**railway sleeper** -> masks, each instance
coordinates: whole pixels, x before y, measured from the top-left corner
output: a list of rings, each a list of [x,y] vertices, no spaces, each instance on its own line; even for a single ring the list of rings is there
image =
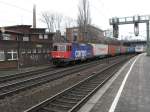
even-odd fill
[[[67,112],[64,110],[65,111],[55,108],[43,107],[42,110],[38,111],[41,112]]]
[[[98,82],[103,80],[105,78],[106,74],[101,75],[103,76],[97,76],[95,80],[94,78],[94,83],[98,83]],[[90,81],[93,82],[93,80]]]
[[[60,99],[70,102],[77,102],[81,100],[79,99],[73,98],[69,98],[66,96],[62,96]]]
[[[76,105],[76,102],[72,103],[73,102],[65,102],[65,103],[62,101],[56,100],[52,103],[54,104],[65,105],[66,105],[70,107],[72,107],[75,103]]]
[[[72,93],[84,95],[87,95],[87,92],[83,92],[75,90],[71,90],[73,91],[69,91]]]
[[[89,85],[99,85],[101,81],[102,80],[97,81],[93,80],[89,82]]]
[[[80,99],[84,97],[83,95],[72,94],[70,93],[65,95],[68,96],[70,99],[70,97],[73,98],[71,97],[76,98]]]
[[[69,92],[69,95],[77,97],[83,97],[86,96],[82,94],[78,94],[70,92]]]
[[[71,100],[80,101],[82,99],[78,97],[68,97],[68,94],[67,96],[63,96],[63,98]]]
[[[70,106],[63,104],[51,103],[51,105],[50,103],[48,107],[55,109],[65,110],[63,111],[68,110],[73,106]]]
[[[94,89],[92,88],[94,87],[89,88],[91,87],[86,87],[82,86],[78,88],[81,89],[81,93],[83,91],[89,92]]]
[[[70,100],[67,100],[63,98],[55,100],[63,103],[65,103],[75,104],[79,101]]]
[[[110,74],[103,74],[103,76],[99,76],[98,75],[97,80],[93,81],[96,83],[97,83],[104,80],[106,77],[107,76]]]
[[[91,90],[87,90],[87,87],[86,89],[84,88],[76,88],[75,90],[87,93],[90,92],[91,92]]]
[[[91,90],[97,86],[97,85],[92,86],[90,85],[84,85],[79,88],[84,89],[86,89]]]
[[[81,86],[86,87],[92,87],[90,88],[95,87],[99,85],[99,83],[95,83],[97,84],[90,82],[92,83],[85,84]]]

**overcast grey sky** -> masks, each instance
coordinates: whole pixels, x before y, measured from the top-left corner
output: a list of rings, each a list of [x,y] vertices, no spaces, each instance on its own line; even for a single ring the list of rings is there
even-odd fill
[[[78,6],[79,0],[0,0],[0,15],[1,13],[0,20],[0,26],[12,25],[21,24],[31,24],[32,26],[32,14],[33,4],[36,4],[37,8],[37,26],[40,27],[45,27],[40,20],[41,16],[41,12],[45,11],[61,13],[66,16],[76,19],[77,18],[78,10]],[[90,2],[91,13],[92,21],[93,24],[103,29],[103,30],[109,28],[109,18],[117,16],[117,17],[121,17],[137,15],[137,14],[141,15],[145,15],[150,14],[149,0],[89,0]],[[120,33],[122,33],[122,31],[133,32],[133,26],[129,26],[125,25],[120,27]],[[143,31],[145,30],[145,25],[142,25],[142,29],[139,29]]]

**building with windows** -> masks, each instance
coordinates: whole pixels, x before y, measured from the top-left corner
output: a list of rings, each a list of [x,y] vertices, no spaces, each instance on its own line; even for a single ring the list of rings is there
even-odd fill
[[[17,25],[15,26],[11,26],[1,27],[0,34],[0,69],[9,68],[21,67],[28,66],[43,64],[45,64],[49,62],[49,58],[48,54],[52,47],[53,37],[56,34],[52,33],[46,33],[44,28],[31,28],[31,25]]]
[[[104,43],[105,40],[104,31],[94,26],[90,25],[89,24],[86,28],[86,32],[81,32],[79,29],[79,27],[75,27],[69,28],[66,29],[66,35],[68,42],[81,42],[86,43],[90,42],[95,43]]]

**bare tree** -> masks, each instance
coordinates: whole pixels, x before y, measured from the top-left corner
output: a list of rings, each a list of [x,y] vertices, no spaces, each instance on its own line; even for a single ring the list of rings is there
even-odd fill
[[[87,26],[91,24],[90,9],[89,5],[89,1],[87,0],[81,0],[80,3],[79,8],[78,6],[79,15],[78,13],[78,18],[77,22],[79,27],[79,31],[81,35],[84,39],[86,38],[87,30]]]
[[[42,14],[42,18],[41,21],[45,23],[46,23],[47,27],[49,31],[49,32],[53,32],[57,30],[61,30],[62,25],[63,15],[56,13],[43,12]]]
[[[76,26],[76,20],[72,18],[68,17],[66,17],[63,19],[65,28],[70,28]]]
[[[54,25],[55,19],[55,15],[48,12],[44,12],[42,13],[42,17],[41,21],[45,23],[46,23],[47,27],[49,32],[54,32]]]

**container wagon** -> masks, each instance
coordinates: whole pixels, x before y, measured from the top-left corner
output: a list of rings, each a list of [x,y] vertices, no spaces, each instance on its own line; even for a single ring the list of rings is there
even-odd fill
[[[108,54],[108,45],[104,44],[91,44],[93,48],[93,54],[94,58],[99,58],[106,57]]]

